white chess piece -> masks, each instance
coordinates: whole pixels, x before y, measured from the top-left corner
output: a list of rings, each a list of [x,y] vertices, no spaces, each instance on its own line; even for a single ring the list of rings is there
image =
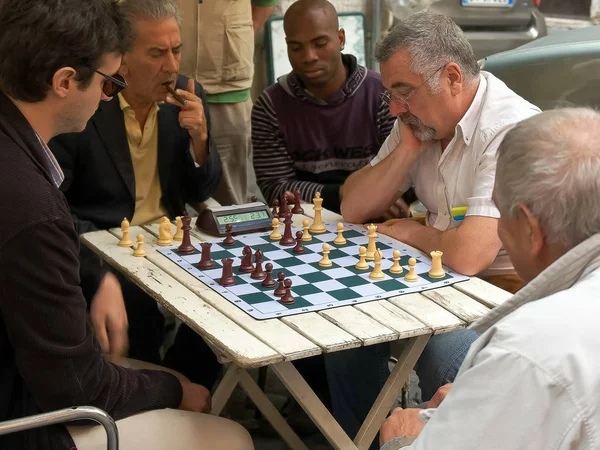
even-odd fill
[[[172,245],[173,236],[172,233],[172,225],[167,216],[163,216],[160,223],[159,228],[159,238],[157,242],[158,246],[167,246]]]
[[[273,230],[269,237],[272,240],[280,240],[282,237],[281,232],[280,234],[279,227],[280,223],[278,219],[279,218],[273,218],[272,221],[272,226]]]
[[[445,272],[443,268],[441,258],[444,252],[438,251],[433,251],[430,253],[432,260],[432,264],[431,269],[428,274],[430,278],[442,278],[446,276]]]
[[[375,265],[373,271],[369,274],[369,278],[374,279],[381,279],[385,277],[384,273],[381,269],[381,267],[383,256],[380,250],[381,249],[376,249],[375,253],[374,254],[374,263]]]
[[[377,235],[376,231],[378,226],[374,224],[367,225],[368,234],[367,235],[369,239],[367,247],[366,258],[368,260],[374,260],[374,254],[376,250],[376,241]]]
[[[323,250],[323,255],[322,259],[318,262],[319,266],[326,267],[330,267],[332,266],[332,262],[329,258],[330,248],[329,244],[325,243],[322,248]]]
[[[138,236],[137,234],[137,246],[133,253],[133,256],[139,257],[143,257],[147,255],[143,248],[144,238],[143,234],[139,234]]]
[[[406,281],[413,282],[418,280],[418,276],[415,272],[416,260],[415,258],[410,258],[408,262],[409,268],[409,272],[405,275],[404,280]]]
[[[334,240],[334,244],[341,245],[345,245],[347,241],[346,240],[343,235],[344,225],[342,222],[338,222],[337,225],[337,231],[338,235],[337,236]]]
[[[312,241],[312,237],[309,232],[309,220],[307,219],[302,220],[303,230],[302,240],[303,242]]]
[[[359,249],[359,261],[355,266],[356,269],[361,270],[365,270],[369,269],[369,265],[366,261],[366,247],[362,246]]]
[[[323,208],[322,206],[323,200],[319,191],[315,193],[315,198],[313,198],[314,209],[314,220],[312,224],[309,228],[309,231],[314,234],[324,233],[327,230],[322,220],[321,212]]]
[[[176,220],[176,232],[174,236],[173,235],[173,240],[178,241],[182,241],[183,237],[182,222],[182,217],[177,215]]]
[[[130,224],[126,217],[125,217],[121,223],[122,237],[123,238],[119,241],[118,245],[122,247],[129,247],[133,246],[133,242],[130,240],[129,235],[129,230]]]
[[[389,272],[393,274],[399,274],[403,272],[403,269],[399,262],[400,260],[400,251],[398,250],[394,250],[393,253],[393,265],[390,267]]]

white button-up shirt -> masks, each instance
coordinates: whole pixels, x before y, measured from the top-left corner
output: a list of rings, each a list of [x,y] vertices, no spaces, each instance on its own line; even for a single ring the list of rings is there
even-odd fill
[[[466,216],[479,216],[499,218],[500,214],[491,198],[494,184],[496,167],[496,152],[505,134],[518,122],[540,112],[539,108],[523,99],[511,90],[500,80],[490,73],[481,72],[479,87],[471,105],[456,127],[454,136],[443,152],[440,141],[436,141],[424,151],[410,169],[400,188],[403,193],[413,185],[417,196],[427,209],[426,221],[428,225],[442,231],[457,228],[461,222],[453,220],[451,210],[456,207],[468,207]],[[397,120],[392,131],[370,165],[378,164],[400,144],[400,132]],[[514,272],[513,266],[504,250],[501,250],[491,267],[480,275],[487,276]]]

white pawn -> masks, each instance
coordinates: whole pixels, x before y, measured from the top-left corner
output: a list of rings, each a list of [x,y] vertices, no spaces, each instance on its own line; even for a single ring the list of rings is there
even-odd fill
[[[137,234],[137,246],[133,253],[133,256],[139,257],[143,257],[147,255],[143,248],[144,238],[143,234],[139,234],[138,236]]]
[[[309,228],[309,220],[307,219],[302,220],[303,230],[302,240],[303,242],[312,241],[312,236],[310,235]]]
[[[355,266],[356,269],[361,270],[365,270],[369,269],[369,265],[366,261],[366,247],[362,246],[359,249],[359,261]]]
[[[432,264],[431,269],[428,274],[430,278],[442,278],[446,275],[442,265],[441,258],[444,252],[438,251],[432,251],[430,254],[432,258]]]
[[[393,274],[399,274],[403,272],[403,269],[399,262],[400,260],[400,251],[398,250],[394,250],[393,253],[393,265],[390,267],[389,272]]]
[[[367,235],[369,239],[368,241],[366,257],[367,260],[374,260],[374,254],[376,250],[376,241],[377,235],[376,231],[378,226],[374,224],[371,224],[367,226],[368,231]]]
[[[157,244],[160,246],[168,246],[172,244],[173,237],[172,232],[172,225],[167,216],[163,216],[160,223],[159,228],[159,238]]]
[[[318,262],[319,266],[326,267],[331,267],[332,263],[330,259],[329,258],[330,248],[329,244],[325,243],[322,248],[323,248],[323,258]]]
[[[133,246],[133,242],[130,240],[129,235],[129,230],[130,224],[129,222],[125,217],[121,223],[122,237],[123,238],[119,241],[118,245],[122,247],[129,247]]]
[[[375,253],[374,254],[374,265],[375,263],[374,270],[369,274],[369,278],[374,279],[381,279],[385,277],[384,273],[381,269],[381,267],[383,256],[380,250],[381,249],[376,249]]]
[[[416,259],[411,257],[408,262],[409,268],[409,272],[405,275],[404,280],[406,281],[413,282],[418,280],[418,276],[415,272]]]
[[[281,232],[280,234],[279,227],[280,223],[278,219],[279,218],[273,218],[272,221],[272,226],[273,230],[269,237],[272,240],[280,240],[282,237]]]
[[[182,241],[183,237],[182,222],[182,217],[177,215],[176,220],[176,232],[174,236],[173,235],[173,240],[178,241]]]
[[[338,235],[337,236],[334,240],[334,244],[341,245],[345,245],[347,241],[346,240],[343,235],[344,225],[342,222],[338,222],[337,225],[337,231]]]

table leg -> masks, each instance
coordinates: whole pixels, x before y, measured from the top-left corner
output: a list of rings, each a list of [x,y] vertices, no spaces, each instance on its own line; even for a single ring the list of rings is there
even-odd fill
[[[356,447],[360,450],[367,450],[375,437],[403,386],[426,345],[431,335],[429,334],[410,338],[399,357],[394,369],[386,382],[358,433],[354,441]]]
[[[356,446],[354,444],[334,418],[300,374],[291,362],[282,362],[271,366],[274,372],[297,401],[333,447],[337,450],[355,450]]]
[[[211,415],[220,415],[227,402],[231,396],[240,379],[239,374],[243,370],[234,364],[230,364],[223,378],[217,387],[212,397],[212,402]]]

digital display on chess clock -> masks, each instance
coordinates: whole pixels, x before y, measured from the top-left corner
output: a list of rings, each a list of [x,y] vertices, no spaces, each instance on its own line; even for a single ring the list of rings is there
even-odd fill
[[[242,222],[248,222],[255,221],[263,219],[271,219],[267,211],[263,210],[256,211],[242,213],[232,214],[221,216],[217,216],[217,220],[220,225],[234,224]]]
[[[243,234],[262,231],[271,230],[273,217],[269,208],[263,202],[255,202],[247,204],[208,208],[203,211],[198,217],[196,221],[196,226],[201,230],[214,236],[225,236],[226,232],[225,228],[229,223],[232,227],[232,234]]]

